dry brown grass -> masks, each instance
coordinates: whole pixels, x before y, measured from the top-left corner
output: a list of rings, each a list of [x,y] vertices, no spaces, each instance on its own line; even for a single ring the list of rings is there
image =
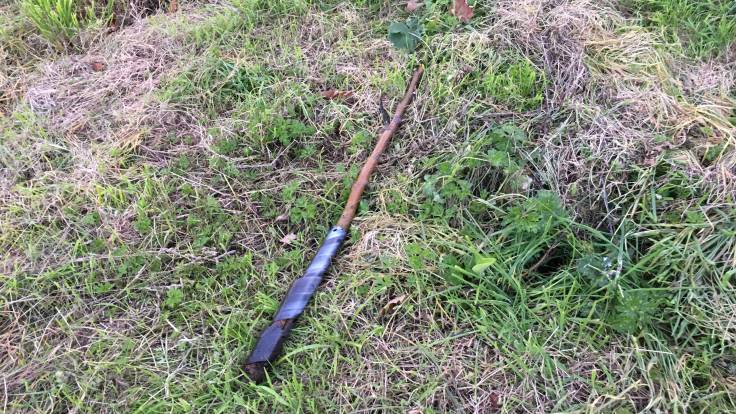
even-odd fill
[[[163,34],[161,28],[153,25],[151,21],[142,20],[105,39],[82,55],[75,55],[43,65],[39,74],[30,79],[25,101],[35,113],[48,116],[50,129],[55,133],[72,135],[80,139],[101,142],[115,142],[121,137],[140,130],[154,114],[150,114],[151,109],[146,106],[153,99],[150,95],[158,86],[164,76],[177,68],[175,62],[181,58],[181,49],[176,47],[176,40]]]
[[[728,118],[736,108],[736,101],[729,95],[733,89],[732,63],[720,61],[693,66],[662,49],[657,35],[632,27],[626,27],[625,20],[614,8],[614,4],[605,2],[528,0],[523,2],[501,2],[498,6],[498,20],[488,33],[508,48],[517,48],[543,64],[551,83],[543,112],[534,121],[539,124],[547,161],[541,173],[551,182],[557,183],[557,191],[575,206],[574,210],[585,217],[587,211],[604,211],[632,189],[618,188],[625,176],[611,175],[610,171],[634,165],[650,165],[671,150],[680,148],[693,153],[686,171],[697,179],[714,183],[712,201],[717,203],[733,191],[732,175],[735,128]],[[705,149],[723,143],[726,149],[712,165],[704,166],[695,160]],[[556,130],[547,131],[548,123],[560,125]],[[673,136],[673,141],[661,142],[661,136]]]

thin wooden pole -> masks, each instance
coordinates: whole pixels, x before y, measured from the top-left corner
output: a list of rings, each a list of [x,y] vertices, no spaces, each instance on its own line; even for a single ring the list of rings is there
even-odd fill
[[[369,181],[370,177],[376,168],[379,160],[380,155],[384,152],[389,143],[391,138],[398,128],[402,120],[403,115],[406,109],[410,104],[423,73],[423,66],[419,66],[414,72],[404,97],[397,107],[394,116],[388,125],[379,136],[378,140],[371,154],[366,161],[353,185],[347,202],[343,212],[336,225],[346,230],[349,228],[354,218],[363,193]]]
[[[283,342],[287,337],[296,319],[303,311],[321,282],[323,277],[346,237],[347,232],[356,213],[361,197],[376,166],[379,158],[388,145],[391,138],[401,123],[403,114],[413,98],[424,69],[421,65],[414,72],[403,98],[396,108],[395,115],[388,125],[381,133],[374,149],[362,168],[353,186],[344,210],[336,225],[331,228],[316,255],[309,265],[303,276],[293,282],[279,308],[271,325],[262,332],[256,345],[248,358],[244,371],[253,382],[260,382],[264,379],[266,366],[275,361],[280,353]]]

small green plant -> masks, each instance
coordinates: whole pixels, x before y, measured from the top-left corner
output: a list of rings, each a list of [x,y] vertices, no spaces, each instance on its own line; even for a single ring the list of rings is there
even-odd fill
[[[486,74],[482,82],[482,90],[498,102],[519,111],[535,109],[543,102],[543,90],[546,83],[546,79],[543,72],[538,69],[527,59],[522,59],[517,61],[503,64],[498,68],[491,68]]]
[[[272,125],[269,131],[267,139],[268,142],[277,141],[283,146],[287,146],[298,139],[310,137],[316,133],[316,129],[297,120],[291,119],[287,119],[279,117],[273,120]]]
[[[553,193],[549,191],[543,191],[519,205],[511,207],[503,223],[508,228],[513,230],[513,234],[522,238],[526,238],[532,235],[543,233],[551,223],[555,224],[559,220],[566,217],[566,213],[562,207],[559,198]]]
[[[101,0],[98,4],[97,0],[22,0],[21,7],[22,12],[33,24],[41,35],[56,47],[62,49],[73,44],[76,36],[80,30],[96,24],[105,24],[110,22],[113,17],[116,7],[121,4],[115,0]]]
[[[41,35],[50,42],[62,48],[66,44],[74,37],[81,27],[77,15],[77,6],[74,0],[23,0],[22,7],[23,12],[33,23]]]
[[[661,314],[661,309],[663,302],[663,298],[654,291],[642,290],[632,290],[625,293],[620,297],[611,313],[607,318],[612,327],[618,331],[632,334],[646,329],[657,320],[657,316]]]
[[[495,190],[507,184],[514,188],[525,162],[519,157],[518,150],[527,139],[525,132],[514,125],[505,124],[474,138],[471,144],[464,153],[438,163],[434,173],[425,175],[422,189],[425,199],[421,206],[420,217],[425,218],[442,218],[447,221],[458,217],[459,210],[470,201],[473,196],[485,198]]]
[[[168,290],[166,294],[166,298],[164,302],[164,306],[171,308],[175,308],[183,302],[184,298],[184,294],[182,290],[178,288],[173,288]]]
[[[390,25],[388,29],[388,40],[398,49],[410,52],[414,51],[417,47],[422,36],[423,31],[423,27],[416,17],[413,17],[406,20],[406,22],[395,22]]]

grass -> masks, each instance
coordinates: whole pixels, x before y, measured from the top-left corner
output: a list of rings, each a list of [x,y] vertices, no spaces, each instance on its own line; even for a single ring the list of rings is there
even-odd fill
[[[36,32],[57,50],[76,49],[84,48],[86,43],[90,43],[87,32],[99,32],[102,28],[124,26],[133,17],[146,16],[166,7],[170,2],[163,0],[134,0],[130,1],[110,0],[19,0],[20,10],[27,21],[32,24]]]
[[[640,1],[636,0],[626,3],[629,7],[642,17],[646,26],[662,32],[667,41],[678,44],[691,55],[701,57],[718,53],[736,41],[736,9],[731,2],[716,0],[650,0]]]
[[[77,6],[73,0],[29,0],[23,4],[23,11],[27,18],[31,21],[42,36],[60,46],[74,37],[81,27],[77,14]]]
[[[736,217],[733,212],[734,102],[728,43],[707,42],[707,52],[682,56],[643,14],[625,17],[616,6],[566,1],[549,8],[543,2],[478,4],[469,26],[447,17],[441,2],[433,2],[413,14],[425,30],[414,54],[392,49],[387,27],[410,16],[401,6],[373,2],[241,1],[211,4],[180,2],[178,10],[147,15],[112,33],[102,30],[98,44],[80,43],[75,55],[49,50],[29,57],[24,52],[43,42],[43,31],[10,8],[0,8],[1,19],[13,23],[2,30],[4,75],[0,127],[0,327],[0,396],[3,412],[503,412],[725,412],[736,411],[735,290]],[[403,93],[407,76],[419,61],[427,67],[424,80],[360,207],[348,241],[263,386],[243,382],[240,369],[260,330],[268,324],[290,282],[301,274],[328,228],[339,216],[351,185],[380,128],[379,101],[391,109]],[[319,93],[330,88],[353,92],[351,98],[326,100]],[[677,22],[660,26],[681,33]]]

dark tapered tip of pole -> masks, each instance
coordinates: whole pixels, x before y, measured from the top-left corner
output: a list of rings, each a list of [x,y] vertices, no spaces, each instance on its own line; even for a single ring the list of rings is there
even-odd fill
[[[245,364],[244,371],[248,379],[252,382],[258,384],[264,380],[265,376],[265,362],[256,362],[252,363]]]

